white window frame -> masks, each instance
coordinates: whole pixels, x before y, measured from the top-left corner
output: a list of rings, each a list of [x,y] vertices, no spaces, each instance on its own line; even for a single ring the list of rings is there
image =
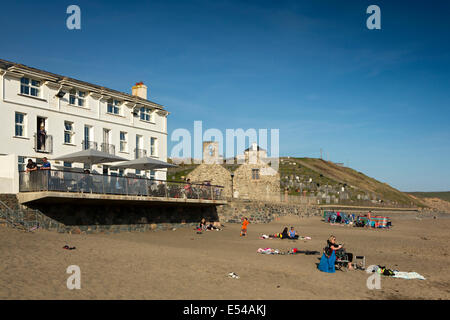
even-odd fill
[[[38,80],[25,76],[20,79],[20,94],[32,97],[35,97],[40,98],[41,96],[41,80]],[[27,88],[28,92],[29,93],[24,92],[22,88]],[[36,90],[37,94],[32,94],[32,89]],[[25,78],[28,82],[29,83],[24,83],[23,81]]]
[[[64,121],[64,144],[73,144],[73,136],[75,133],[73,127],[74,123],[70,121]],[[66,134],[68,134],[70,138],[70,140],[68,143],[66,140]],[[66,124],[70,124],[70,130],[68,130]]]
[[[141,107],[140,110],[140,119],[141,121],[150,122],[154,123],[154,111],[150,108],[145,107]]]
[[[151,137],[150,140],[150,156],[157,157],[158,154],[157,149],[158,143],[158,139],[155,137]],[[155,143],[152,143],[153,142]]]
[[[15,112],[15,117],[14,136],[17,137],[26,137],[26,114],[21,112]],[[17,135],[17,126],[20,126],[22,129],[22,135]],[[18,114],[23,116],[22,119],[22,123],[18,123],[17,120],[17,116]]]
[[[118,100],[114,99],[109,99],[107,102],[107,112],[108,114],[117,115],[121,115],[121,109],[122,102]],[[110,106],[112,111],[110,111],[109,112]]]
[[[119,148],[120,152],[128,152],[128,141],[127,136],[128,138],[128,133],[124,131],[120,131],[119,135],[119,139],[120,143]],[[124,138],[123,140],[122,138],[122,133]]]
[[[26,157],[24,156],[18,156],[18,171],[20,172],[25,171],[26,165],[26,160],[25,162]]]
[[[87,93],[84,91],[79,90],[75,89],[71,89],[69,93],[69,105],[80,107],[86,107],[86,99]],[[73,98],[73,104],[71,101]]]

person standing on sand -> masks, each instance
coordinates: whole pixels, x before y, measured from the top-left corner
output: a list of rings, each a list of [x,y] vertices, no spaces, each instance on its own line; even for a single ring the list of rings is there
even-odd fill
[[[250,222],[248,221],[247,217],[245,217],[242,223],[242,226],[240,236],[246,236],[247,232],[247,227]]]
[[[369,211],[367,215],[368,221],[367,226],[369,227],[373,226],[371,224],[371,211]]]

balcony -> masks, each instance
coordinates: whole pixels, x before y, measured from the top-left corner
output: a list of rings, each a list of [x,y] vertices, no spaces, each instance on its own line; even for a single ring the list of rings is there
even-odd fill
[[[101,145],[101,149],[100,151],[114,155],[115,155],[115,145],[110,144],[106,143],[102,143]]]
[[[135,159],[137,159],[142,158],[147,156],[147,150],[143,149],[135,149]]]
[[[89,201],[95,200],[103,202],[113,200],[135,202],[160,202],[210,204],[225,204],[222,186],[197,184],[187,184],[183,182],[176,182],[161,180],[154,180],[138,177],[115,176],[67,171],[53,170],[40,170],[29,172],[19,172],[19,202],[24,203],[38,200],[47,201],[57,199],[66,199]]]
[[[83,150],[85,150],[92,149],[97,150],[97,142],[87,140],[83,140],[82,142],[82,146]]]
[[[53,140],[52,135],[42,135],[35,133],[34,136],[34,148],[36,152],[47,153],[52,153],[53,149]]]

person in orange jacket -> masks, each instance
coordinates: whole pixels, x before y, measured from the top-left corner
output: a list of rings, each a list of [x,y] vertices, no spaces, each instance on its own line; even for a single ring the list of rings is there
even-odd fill
[[[245,217],[242,223],[242,226],[240,236],[246,236],[247,232],[247,227],[250,222],[248,221],[247,217]]]

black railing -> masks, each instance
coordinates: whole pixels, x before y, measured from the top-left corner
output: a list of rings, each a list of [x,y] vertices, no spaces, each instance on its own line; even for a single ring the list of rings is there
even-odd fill
[[[108,194],[173,198],[216,200],[223,200],[222,191],[224,187],[213,185],[191,184],[183,182],[155,180],[137,177],[119,176],[114,176],[55,170],[39,170],[28,172],[19,172],[19,192],[26,192],[50,191],[65,192],[91,193],[100,194]]]
[[[35,133],[34,136],[34,147],[36,152],[48,153],[52,153],[53,149],[53,142],[52,135],[40,134]]]
[[[83,150],[85,150],[92,149],[97,150],[97,142],[87,140],[83,140],[82,142],[82,146]]]
[[[107,153],[114,155],[115,153],[115,145],[110,144],[106,143],[102,143],[101,146],[101,151]]]

